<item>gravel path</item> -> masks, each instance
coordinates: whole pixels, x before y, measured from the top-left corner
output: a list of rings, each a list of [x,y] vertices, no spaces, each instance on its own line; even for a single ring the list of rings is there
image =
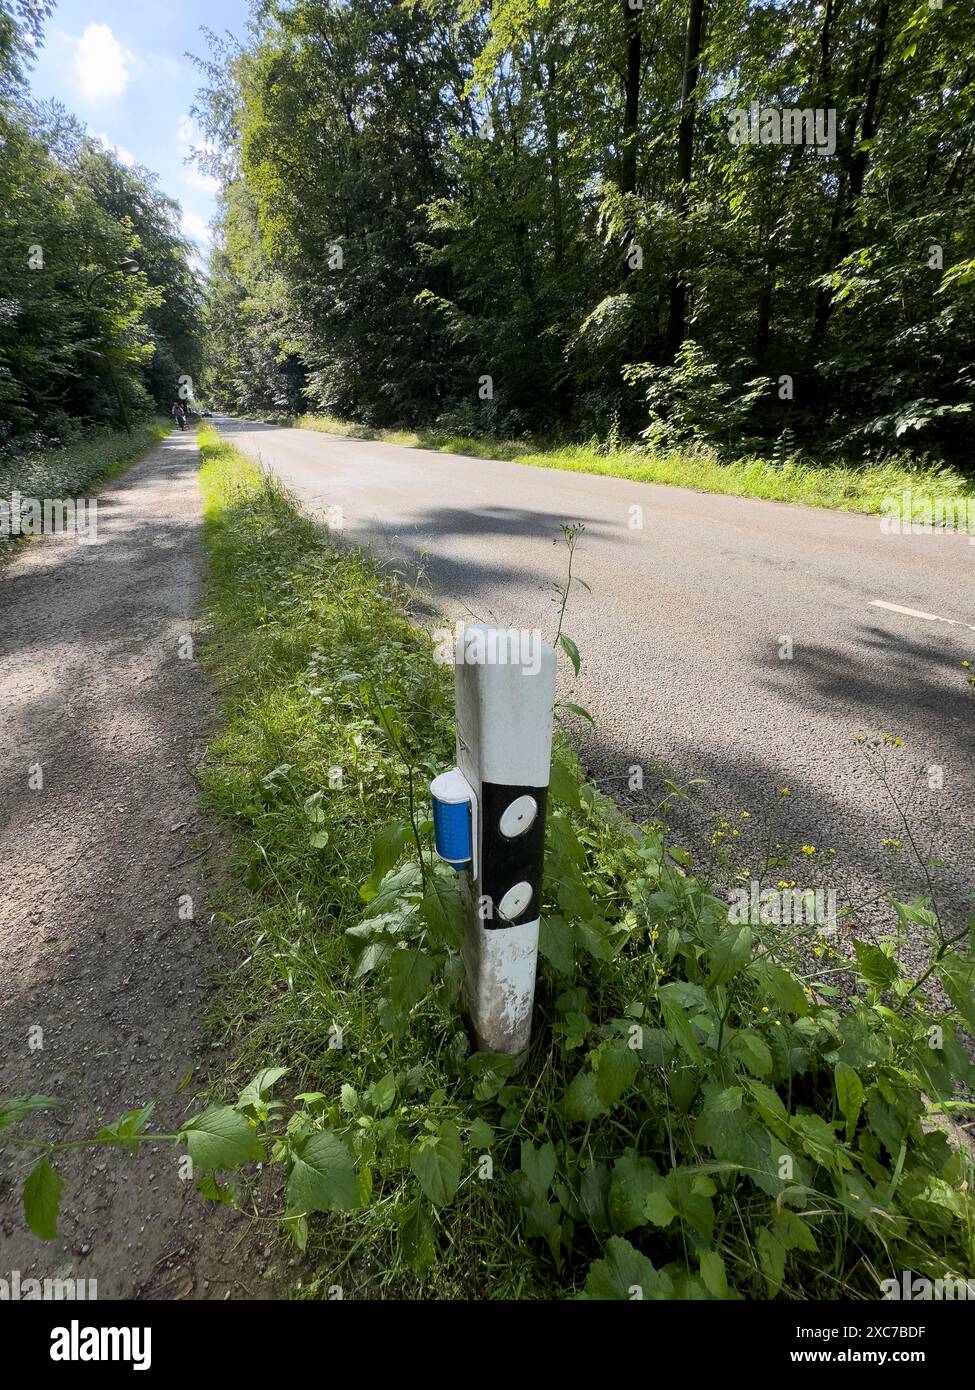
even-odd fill
[[[160,1101],[154,1120],[170,1130],[186,1112],[203,1076],[176,1096],[177,1086],[204,1056],[199,1015],[212,965],[197,833],[202,830],[191,771],[205,748],[214,699],[199,663],[186,655],[199,599],[203,558],[197,450],[193,436],[174,434],[98,497],[98,539],[81,545],[74,536],[45,537],[19,550],[0,571],[0,873],[0,1094],[42,1091],[69,1101],[62,1117],[41,1119],[42,1133],[60,1139],[75,1137],[150,1100]],[[245,1297],[265,1293],[243,1256],[254,1236],[246,1219],[205,1203],[177,1170],[177,1152],[167,1145],[132,1158],[118,1150],[74,1151],[64,1156],[61,1237],[45,1245],[25,1229],[16,1179],[30,1165],[22,1150],[0,1157],[0,1276],[96,1278],[98,1297]],[[192,899],[195,920],[186,920],[186,894]]]

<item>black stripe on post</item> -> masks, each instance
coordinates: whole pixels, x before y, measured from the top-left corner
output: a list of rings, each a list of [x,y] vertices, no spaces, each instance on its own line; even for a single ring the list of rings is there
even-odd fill
[[[548,787],[485,783],[481,785],[480,808],[481,848],[479,866],[480,895],[490,899],[493,909],[492,916],[482,919],[485,930],[498,929],[536,920],[540,915],[541,891]],[[537,803],[538,811],[530,827],[517,837],[509,838],[502,833],[500,826],[501,816],[512,803],[522,796],[532,796]],[[532,888],[531,900],[520,913],[508,920],[501,917],[499,906],[507,891],[520,882],[527,882]]]

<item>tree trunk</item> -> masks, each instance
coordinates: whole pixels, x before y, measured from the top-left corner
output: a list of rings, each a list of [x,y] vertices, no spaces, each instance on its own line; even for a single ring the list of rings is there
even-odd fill
[[[847,142],[845,187],[841,182],[828,243],[830,252],[829,265],[836,266],[848,252],[852,243],[853,223],[862,194],[869,160],[869,150],[864,144],[873,140],[879,125],[879,101],[888,46],[889,0],[880,0],[874,45],[867,68],[867,90],[858,137]],[[822,350],[834,304],[833,292],[827,287],[821,287],[817,293],[810,345],[813,352]]]
[[[706,0],[689,0],[686,32],[681,102],[681,112],[678,136],[679,215],[685,230],[689,211],[694,145],[696,108],[695,97],[700,68],[700,52]],[[670,282],[670,304],[667,339],[669,353],[674,356],[682,343],[686,334],[687,286],[685,268],[687,247],[685,238],[681,244],[677,267]]]
[[[641,9],[631,9],[627,0],[622,0],[626,41],[626,53],[624,95],[624,118],[620,186],[622,193],[631,194],[636,191],[637,162],[637,134],[638,126],[642,52]]]
[[[554,265],[561,266],[564,256],[564,229],[561,181],[556,79],[556,62],[550,59],[545,66],[547,79],[542,100],[546,134],[546,142],[550,184],[552,221],[552,252]]]
[[[631,9],[627,0],[622,0],[626,41],[624,83],[624,113],[619,184],[621,192],[628,195],[635,193],[637,182],[638,130],[642,59],[642,11]],[[635,236],[635,227],[628,222],[624,230],[621,247],[624,279],[633,271],[629,261],[629,249]]]

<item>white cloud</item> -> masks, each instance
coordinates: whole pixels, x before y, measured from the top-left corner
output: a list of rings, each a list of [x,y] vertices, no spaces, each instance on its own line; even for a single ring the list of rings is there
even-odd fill
[[[123,95],[130,79],[129,63],[135,61],[133,55],[122,48],[107,24],[89,24],[79,39],[75,39],[74,74],[81,96],[91,102],[99,102]]]
[[[211,239],[211,233],[204,219],[193,212],[184,210],[181,219],[181,225],[184,236],[203,247],[207,247]]]
[[[195,166],[188,171],[187,182],[192,186],[212,196],[217,194],[220,190],[221,185],[219,180],[201,172]]]
[[[101,132],[93,132],[93,137],[108,151],[114,153],[120,162],[131,169],[136,163],[136,158],[126,147],[114,144],[106,134]]]

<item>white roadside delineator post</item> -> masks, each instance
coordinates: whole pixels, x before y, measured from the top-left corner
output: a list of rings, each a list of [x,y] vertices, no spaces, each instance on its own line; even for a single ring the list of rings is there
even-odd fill
[[[466,915],[462,949],[465,971],[465,1004],[478,1049],[512,1054],[524,1050],[529,1043],[536,970],[547,796],[550,773],[556,660],[554,649],[535,632],[478,624],[465,628],[455,653],[457,769],[434,780],[433,788],[438,852],[461,867],[466,854],[456,848],[462,825],[469,825],[470,861],[462,873]],[[446,798],[438,808],[438,791]]]

